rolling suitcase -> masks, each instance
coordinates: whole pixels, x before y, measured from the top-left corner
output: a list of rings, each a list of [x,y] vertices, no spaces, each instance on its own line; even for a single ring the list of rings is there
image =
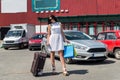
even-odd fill
[[[35,52],[34,55],[34,57],[31,68],[31,73],[32,71],[33,76],[37,76],[42,75],[42,73],[44,66],[47,55],[47,54],[40,52]]]

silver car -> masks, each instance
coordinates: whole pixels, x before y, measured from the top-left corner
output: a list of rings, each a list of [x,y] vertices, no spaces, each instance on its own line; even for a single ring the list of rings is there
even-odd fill
[[[106,53],[107,55],[106,46],[106,45],[102,43],[92,39],[90,36],[84,33],[79,31],[69,30],[64,30],[64,33],[66,37],[70,42],[70,44],[73,44],[75,49],[77,53],[77,54],[78,55],[73,58],[65,58],[65,62],[69,64],[70,63],[71,63],[75,60],[81,60],[90,61],[92,60],[95,61],[93,60],[98,61],[105,61],[103,60],[107,59]],[[46,41],[47,41],[45,37],[43,39],[42,45],[41,43],[42,51],[43,51],[49,55],[50,53],[47,48]],[[56,57],[59,57],[58,54],[55,54]]]

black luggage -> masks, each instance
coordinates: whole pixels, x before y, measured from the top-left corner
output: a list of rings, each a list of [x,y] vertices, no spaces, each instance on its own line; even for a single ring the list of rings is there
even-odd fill
[[[31,68],[31,71],[34,76],[38,76],[43,74],[42,73],[44,66],[47,55],[47,54],[40,52],[35,52],[34,55],[34,57]]]

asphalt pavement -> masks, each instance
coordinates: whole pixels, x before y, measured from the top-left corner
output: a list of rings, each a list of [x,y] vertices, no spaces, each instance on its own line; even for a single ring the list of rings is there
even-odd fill
[[[63,76],[62,71],[62,67],[60,62],[59,59],[57,59],[55,60],[56,64],[56,69],[59,74],[55,75],[52,75],[51,70],[51,62],[49,56],[46,60],[46,61],[43,72],[43,76],[35,77],[34,77],[30,71],[33,59],[34,52],[37,52],[35,51],[30,51],[27,49],[21,49],[23,50],[15,49],[5,50],[2,48],[0,48],[0,80],[120,80],[120,70],[119,65],[120,67],[120,61],[113,58],[109,58],[103,62],[81,62],[81,61],[76,63],[67,65],[68,73],[69,71],[70,75],[66,77],[67,76]]]

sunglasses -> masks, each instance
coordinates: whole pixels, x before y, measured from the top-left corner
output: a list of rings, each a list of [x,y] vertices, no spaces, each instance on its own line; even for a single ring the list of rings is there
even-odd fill
[[[52,18],[48,20],[54,20]]]

